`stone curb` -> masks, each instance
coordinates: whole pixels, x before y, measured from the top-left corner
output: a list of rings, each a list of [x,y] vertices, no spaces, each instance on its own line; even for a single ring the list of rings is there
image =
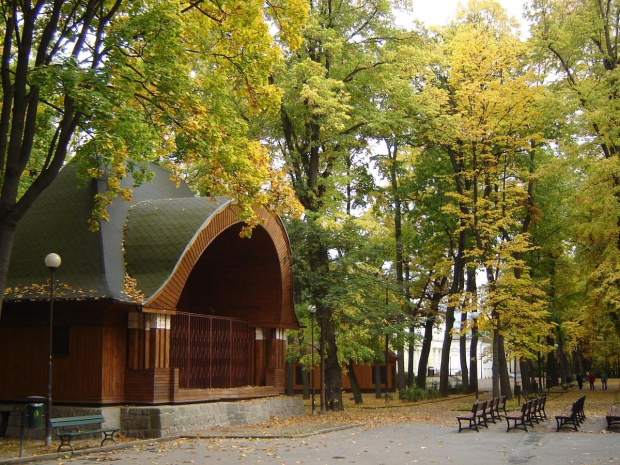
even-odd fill
[[[107,446],[85,449],[75,450],[73,457],[96,453],[105,452],[129,448],[138,445],[147,445],[156,442],[161,442],[172,441],[180,439],[180,436],[170,436],[172,437],[156,438],[127,442],[114,444]],[[10,459],[0,459],[0,465],[19,464],[47,460],[54,460],[69,456],[69,451],[61,451],[33,456],[29,456]]]
[[[257,439],[302,438],[322,434],[365,426],[367,423],[356,423],[358,424],[353,424],[338,426],[316,430],[299,433],[286,433],[286,432],[274,434],[265,433],[267,434],[241,434],[233,433],[211,434],[181,435],[181,438],[186,439]]]
[[[76,450],[73,457],[130,448],[134,446],[147,445],[157,442],[166,442],[181,439],[256,439],[301,438],[348,429],[365,426],[365,423],[359,423],[332,427],[300,433],[255,434],[246,434],[236,433],[179,435],[162,438],[155,438],[143,440],[120,443],[102,447]],[[0,465],[8,465],[28,463],[46,460],[54,460],[69,456],[68,451],[63,451],[32,456],[22,457],[11,459],[0,460]]]

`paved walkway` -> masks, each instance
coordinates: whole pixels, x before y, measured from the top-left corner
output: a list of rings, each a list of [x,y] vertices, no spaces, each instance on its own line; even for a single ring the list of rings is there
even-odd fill
[[[194,438],[170,438],[159,440],[134,441],[102,448],[79,450],[73,458],[57,454],[0,461],[0,465],[33,462],[37,465],[68,464],[84,465],[112,463],[146,465],[209,464],[243,464],[301,465],[346,464],[369,465],[442,464],[484,465],[509,464],[539,464],[544,465],[571,464],[620,464],[620,428],[612,432],[607,431],[604,415],[589,413],[586,403],[586,419],[577,432],[566,430],[556,433],[553,412],[547,412],[550,418],[526,432],[519,430],[506,431],[506,422],[490,423],[488,429],[481,428],[480,432],[465,430],[459,433],[454,411],[441,418],[427,421],[413,420],[396,424],[375,419],[374,425],[334,425],[329,423],[329,413],[325,421],[314,424],[307,422],[282,422],[277,425],[227,427],[198,432]],[[618,389],[617,380],[613,380],[605,404],[614,400]],[[573,390],[567,393],[572,400],[580,391]],[[424,406],[418,406],[411,412],[420,412]]]
[[[506,431],[506,423],[490,424],[489,430],[457,432],[456,423],[443,426],[424,423],[415,423],[373,427],[359,426],[327,429],[290,432],[276,431],[259,438],[234,438],[232,432],[213,434],[205,431],[202,438],[180,438],[162,441],[144,441],[126,444],[123,448],[107,447],[88,454],[83,452],[68,461],[54,453],[44,457],[36,463],[49,464],[70,463],[80,465],[117,462],[123,464],[151,465],[216,463],[223,464],[271,464],[278,465],[321,464],[395,465],[432,463],[447,464],[542,464],[546,465],[567,464],[620,464],[620,434],[605,431],[605,417],[592,417],[587,419],[578,432],[564,431],[555,433],[555,421],[550,419],[526,432],[518,430]],[[20,463],[14,460],[6,463]]]

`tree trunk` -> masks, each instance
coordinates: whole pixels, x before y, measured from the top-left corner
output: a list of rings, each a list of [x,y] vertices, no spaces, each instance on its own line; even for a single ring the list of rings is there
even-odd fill
[[[321,326],[321,331],[323,338],[325,357],[324,361],[325,369],[325,409],[339,411],[344,409],[342,398],[342,376],[340,364],[338,361],[336,340],[336,336],[334,328],[334,323],[331,317],[331,313],[324,309],[322,312],[323,323]]]
[[[499,331],[496,326],[493,330],[492,355],[492,397],[500,396],[500,384],[499,377],[500,379],[499,360]]]
[[[556,353],[557,354],[559,371],[560,379],[560,383],[564,385],[567,381],[568,375],[568,367],[566,361],[566,359],[563,348],[563,342],[561,336],[558,336],[557,341],[558,341],[558,345]],[[558,333],[560,333],[560,328],[558,328]]]
[[[403,288],[403,256],[402,233],[402,214],[401,195],[399,191],[398,166],[398,145],[386,142],[390,161],[390,170],[391,186],[394,210],[394,229],[395,251],[395,275],[397,284],[399,300],[404,297]],[[398,368],[397,377],[397,389],[402,390],[405,386],[405,365],[404,342],[404,336],[399,333],[396,344],[397,350],[397,364]],[[399,322],[403,321],[403,315],[402,313],[397,316]]]
[[[426,389],[426,384],[428,369],[428,358],[429,360],[433,332],[435,320],[435,314],[427,316],[425,324],[424,338],[422,342],[421,350],[418,367],[418,373],[416,379],[416,385],[421,389]]]
[[[532,379],[533,375],[531,368],[531,361],[527,360],[519,360],[519,365],[521,373],[521,380],[522,390],[525,392],[530,392],[534,393],[535,391],[533,387]]]
[[[455,319],[455,310],[454,306],[448,306],[446,310],[444,338],[442,346],[441,358],[439,391],[441,396],[449,396],[449,372],[450,354],[452,339],[452,335],[451,331],[454,325]]]
[[[478,400],[478,381],[479,377],[478,370],[479,363],[478,356],[478,338],[477,323],[474,323],[474,328],[472,331],[472,335],[470,345],[470,352],[469,350],[471,364],[470,365],[470,381],[469,385],[471,389],[476,395],[476,400]]]
[[[409,335],[408,354],[408,359],[407,382],[407,387],[412,387],[415,381],[414,370],[415,344],[415,326],[411,325],[409,328],[410,337]]]
[[[348,377],[351,387],[354,399],[356,405],[362,404],[363,400],[361,390],[355,374],[353,361],[349,359],[347,366],[347,373]]]
[[[414,382],[414,357],[416,337],[415,328],[415,324],[411,323],[407,334],[407,360],[406,383],[406,387],[412,387]],[[417,320],[417,309],[414,309],[411,304],[411,294],[409,284],[407,284],[405,288],[405,296],[406,314],[411,322]],[[403,260],[404,274],[405,282],[410,284],[410,269],[408,264],[408,260]]]
[[[468,384],[463,383],[464,392],[472,392],[476,393],[476,398],[478,401],[478,367],[479,363],[478,358],[478,330],[477,319],[475,319],[472,326],[469,353],[469,362],[471,374]],[[478,309],[477,287],[476,276],[476,271],[475,267],[469,266],[466,269],[466,290],[471,297],[470,308],[476,312]],[[464,324],[466,327],[467,318],[465,318]],[[466,347],[463,347],[463,353],[465,353]],[[465,369],[467,369],[467,360],[465,363]]]
[[[397,350],[397,367],[398,367],[396,379],[397,383],[396,384],[397,390],[403,390],[405,387],[406,378],[405,369],[405,357],[404,338],[402,334],[399,334],[397,338],[398,349]]]
[[[454,314],[455,310],[454,306],[448,306],[446,312],[444,339],[442,347],[439,391],[441,396],[447,396],[449,393],[449,366],[452,337],[451,331],[454,325],[455,318]],[[465,227],[460,232],[457,252],[454,258],[453,273],[453,279],[449,294],[451,296],[458,294],[463,288],[463,283],[465,264],[464,256],[465,252],[467,232]]]
[[[505,351],[504,338],[500,333],[499,335],[499,342],[498,346],[499,352],[498,354],[499,358],[499,371],[501,391],[501,395],[505,395],[509,399],[513,399],[513,392],[511,389],[510,378],[508,368],[508,364]]]
[[[429,303],[430,310],[425,319],[424,333],[418,367],[418,372],[416,380],[416,385],[421,389],[425,389],[428,370],[428,361],[430,354],[434,325],[439,312],[439,306],[444,294],[443,290],[446,284],[448,278],[444,277],[439,280],[434,280],[431,297]]]
[[[1,215],[5,217],[3,219],[0,215],[0,289],[4,290],[6,286],[9,266],[13,243],[15,235],[16,223],[10,220],[5,215]],[[3,293],[0,297],[0,319],[2,315],[2,311]],[[44,267],[43,262],[44,256],[41,259],[42,268]]]
[[[467,355],[467,333],[462,330],[467,327],[467,315],[464,311],[461,314],[461,334],[459,338],[460,361],[461,371],[461,380],[463,392],[470,392],[469,385],[469,368],[468,370],[469,361]]]
[[[555,356],[555,352],[552,351],[547,354],[547,360],[546,367],[547,365],[546,384],[546,388],[554,387],[558,385],[558,363]],[[552,348],[554,344],[554,339],[548,336],[547,342]]]

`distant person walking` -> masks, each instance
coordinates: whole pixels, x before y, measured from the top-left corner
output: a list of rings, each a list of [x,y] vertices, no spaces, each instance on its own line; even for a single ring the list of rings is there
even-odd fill
[[[584,377],[583,376],[581,373],[578,373],[576,378],[578,385],[579,390],[582,390],[583,386]]]
[[[606,372],[603,372],[601,375],[602,390],[605,391],[607,390],[607,386],[608,376]]]
[[[595,376],[593,372],[589,372],[587,376],[590,384],[590,389],[593,390],[595,389],[594,384],[595,380]]]

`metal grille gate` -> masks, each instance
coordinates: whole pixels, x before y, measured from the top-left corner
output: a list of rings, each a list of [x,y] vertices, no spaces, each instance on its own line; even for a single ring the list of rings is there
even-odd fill
[[[179,369],[179,387],[183,389],[199,389],[228,388],[245,386],[249,385],[250,350],[253,339],[253,334],[248,321],[235,319],[185,313],[177,313],[171,317],[171,347],[170,356],[171,366]]]

